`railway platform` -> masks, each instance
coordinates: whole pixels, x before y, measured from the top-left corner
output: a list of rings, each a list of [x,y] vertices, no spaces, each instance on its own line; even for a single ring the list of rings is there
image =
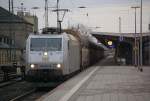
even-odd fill
[[[93,66],[85,71],[84,71],[71,79],[65,82],[52,91],[43,96],[36,101],[150,101],[150,67],[143,67],[143,72],[137,71],[139,70],[135,67],[131,66],[99,66],[99,64]]]

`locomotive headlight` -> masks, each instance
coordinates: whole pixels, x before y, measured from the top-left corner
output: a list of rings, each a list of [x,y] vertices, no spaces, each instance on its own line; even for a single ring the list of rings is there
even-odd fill
[[[32,64],[29,66],[33,69],[36,67],[34,66],[36,65]]]
[[[61,64],[57,64],[57,68],[61,68]]]
[[[114,43],[112,41],[108,41],[108,45],[110,46]]]
[[[46,52],[44,52],[44,56],[47,56],[49,54]]]

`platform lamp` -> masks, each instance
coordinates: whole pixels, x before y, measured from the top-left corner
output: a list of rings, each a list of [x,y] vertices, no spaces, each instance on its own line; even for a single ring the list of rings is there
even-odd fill
[[[142,15],[143,11],[143,0],[141,0],[141,1],[140,5],[141,3],[140,11],[140,68],[139,69],[142,73],[143,69],[142,67],[143,63],[143,52],[142,54],[143,47],[142,49],[143,45],[143,41],[142,37],[143,39],[142,30],[142,25],[143,21],[142,23],[143,13]]]
[[[135,48],[134,49],[135,50],[135,59],[134,58],[135,62],[134,65],[135,65],[135,68],[137,66],[139,67],[139,54],[138,54],[139,52],[138,51],[139,51],[139,47],[137,46],[137,30],[136,29],[137,29],[137,19],[136,19],[137,18],[137,13],[136,11],[138,8],[140,8],[139,6],[133,6],[133,7],[130,7],[135,10],[135,41],[134,44],[136,45],[134,46]],[[138,56],[137,55],[138,54]],[[138,51],[137,51],[138,50]],[[137,58],[138,57],[138,58]]]

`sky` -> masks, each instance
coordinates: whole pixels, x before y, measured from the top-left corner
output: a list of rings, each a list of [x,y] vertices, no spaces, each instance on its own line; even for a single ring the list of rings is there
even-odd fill
[[[87,26],[91,29],[95,31],[110,32],[119,32],[119,17],[121,17],[121,26],[122,32],[127,33],[133,33],[134,31],[134,10],[130,8],[132,7],[130,6],[140,6],[140,0],[60,0],[60,8],[70,9],[70,12],[66,13],[65,17],[63,21],[62,26],[64,28],[66,28],[70,26],[75,26],[79,24],[83,24]],[[14,7],[19,7],[21,3],[24,3],[24,7],[26,8],[26,11],[28,11],[32,14],[36,14],[38,16],[39,20],[39,29],[43,28],[45,23],[44,16],[44,0],[14,0]],[[143,0],[143,32],[148,32],[148,25],[150,22],[150,0]],[[55,8],[50,8],[49,11],[49,26],[53,27],[57,25],[56,20],[56,13],[51,11]],[[137,32],[139,32],[140,26],[140,9],[137,9]],[[0,0],[0,6],[4,7],[4,8],[8,9],[8,0]],[[56,0],[48,0],[49,4],[48,2],[49,7],[56,7]],[[30,9],[33,7],[40,7],[40,9],[36,10]],[[77,8],[81,6],[85,6],[87,8]],[[15,11],[19,10],[17,9],[19,8],[15,8]]]

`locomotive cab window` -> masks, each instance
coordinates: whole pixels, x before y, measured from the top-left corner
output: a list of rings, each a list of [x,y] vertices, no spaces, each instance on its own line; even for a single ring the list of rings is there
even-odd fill
[[[30,47],[31,51],[40,51],[44,50],[51,51],[61,51],[62,49],[62,38],[31,38],[31,42]]]

